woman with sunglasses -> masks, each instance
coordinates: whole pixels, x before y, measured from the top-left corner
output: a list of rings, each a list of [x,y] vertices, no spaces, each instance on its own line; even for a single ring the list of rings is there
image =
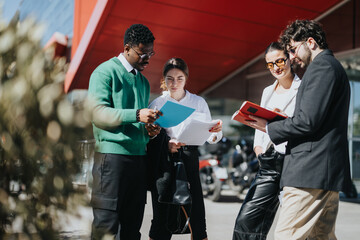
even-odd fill
[[[211,115],[206,101],[201,97],[191,93],[185,89],[186,84],[188,81],[189,74],[188,67],[184,60],[179,58],[171,58],[165,64],[163,70],[163,78],[161,82],[161,88],[164,90],[162,96],[158,97],[150,104],[149,108],[155,108],[160,109],[164,105],[166,101],[172,101],[195,109],[195,112],[184,121],[177,126],[165,129],[170,140],[166,146],[170,157],[176,159],[180,158],[184,164],[188,181],[190,185],[190,190],[192,201],[190,222],[193,238],[193,240],[207,240],[205,217],[205,210],[203,196],[199,174],[199,157],[198,146],[186,146],[182,143],[177,141],[174,137],[180,129],[189,124],[192,118],[203,120],[211,121]],[[158,191],[152,187],[153,219],[149,235],[151,240],[167,240],[172,238],[172,233],[166,228],[166,212],[167,206],[158,202]],[[217,143],[222,137],[222,121],[218,120],[216,124],[209,130],[212,134],[207,141],[210,143]],[[153,147],[152,151],[159,151],[157,147]]]
[[[249,189],[236,220],[233,236],[233,240],[245,240],[250,239],[255,240],[265,240],[272,224],[279,204],[279,200],[278,196],[280,192],[279,186],[283,160],[285,154],[286,142],[278,145],[274,145],[266,133],[256,130],[254,140],[254,149],[259,161],[260,167],[255,179]],[[289,117],[293,116],[295,105],[297,91],[301,81],[297,75],[293,73],[288,54],[278,42],[273,42],[266,48],[265,55],[266,67],[275,78],[275,82],[264,89],[261,100],[261,106],[276,111],[281,112]]]

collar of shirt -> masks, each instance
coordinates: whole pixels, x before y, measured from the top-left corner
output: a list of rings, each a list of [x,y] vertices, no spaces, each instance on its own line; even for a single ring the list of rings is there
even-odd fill
[[[124,53],[120,53],[120,56],[119,54],[118,58],[122,64],[129,73],[134,69],[137,75],[138,71],[134,68],[133,68],[129,62],[128,62],[123,54]]]
[[[185,91],[185,96],[179,101],[176,100],[170,96],[170,91],[163,91],[163,93],[162,93],[165,98],[165,99],[170,100],[176,102],[187,102],[190,96],[190,91],[189,93],[186,89]]]
[[[297,90],[299,88],[301,81],[302,80],[298,77],[299,76],[295,74],[293,80],[292,84],[291,85],[290,90]],[[272,90],[275,91],[275,89],[278,83],[278,82],[277,78],[272,85],[270,86],[272,86]]]

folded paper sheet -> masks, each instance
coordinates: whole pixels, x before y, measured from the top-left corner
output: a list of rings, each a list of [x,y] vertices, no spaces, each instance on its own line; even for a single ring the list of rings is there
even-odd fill
[[[187,145],[202,145],[208,140],[212,133],[208,131],[218,122],[216,121],[205,121],[193,119],[191,119],[191,122],[182,129],[179,134],[176,138],[179,142],[185,143]]]

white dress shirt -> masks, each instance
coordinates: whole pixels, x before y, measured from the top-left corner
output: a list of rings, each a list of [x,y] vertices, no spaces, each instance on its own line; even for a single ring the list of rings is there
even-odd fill
[[[170,128],[165,128],[166,131],[169,137],[173,139],[178,131],[190,123],[191,119],[194,119],[206,121],[210,121],[212,120],[209,108],[205,100],[201,97],[191,93],[186,90],[185,89],[186,95],[179,101],[172,98],[169,91],[164,91],[162,95],[155,99],[149,106],[149,108],[154,109],[155,107],[159,110],[168,100],[188,107],[194,108],[196,110],[190,116],[178,125]],[[217,143],[222,137],[222,131],[218,132],[212,133],[207,142],[212,143],[210,144]],[[214,142],[213,139],[216,135],[216,139]]]
[[[134,69],[137,75],[138,71],[139,70],[137,70],[131,66],[132,65],[128,62],[123,54],[124,53],[120,53],[118,57],[118,58],[122,64],[129,73]]]

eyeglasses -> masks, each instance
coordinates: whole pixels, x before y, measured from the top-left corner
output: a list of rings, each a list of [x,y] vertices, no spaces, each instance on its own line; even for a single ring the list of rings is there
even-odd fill
[[[274,64],[275,65],[280,68],[285,66],[285,64],[288,58],[280,58],[278,59],[274,61],[276,62],[267,62],[266,64],[266,68],[268,69],[272,69],[274,68]]]
[[[139,54],[135,49],[131,47],[137,54],[141,59],[150,58],[155,54],[155,52],[151,52],[142,54]]]
[[[294,47],[291,47],[288,49],[289,53],[290,53],[295,56],[296,54],[297,56],[297,53],[301,45],[305,43],[306,42],[301,42],[301,43]]]

